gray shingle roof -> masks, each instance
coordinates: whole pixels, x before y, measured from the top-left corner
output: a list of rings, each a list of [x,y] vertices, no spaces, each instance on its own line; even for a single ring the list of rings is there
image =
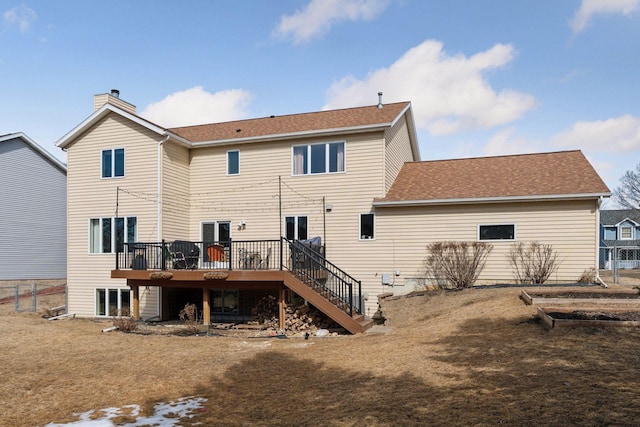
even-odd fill
[[[604,226],[611,226],[616,225],[628,218],[637,223],[640,224],[640,210],[630,209],[624,209],[620,210],[600,210],[600,224]]]

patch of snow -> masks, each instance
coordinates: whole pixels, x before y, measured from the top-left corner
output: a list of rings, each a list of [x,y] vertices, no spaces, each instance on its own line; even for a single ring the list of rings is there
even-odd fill
[[[97,411],[93,410],[73,415],[78,416],[79,420],[64,424],[50,423],[43,427],[117,427],[111,420],[117,417],[126,416],[136,418],[136,422],[124,424],[119,424],[118,427],[139,427],[144,426],[165,427],[175,427],[180,425],[181,419],[188,418],[193,418],[195,411],[204,411],[202,404],[208,400],[204,398],[186,397],[168,403],[160,402],[154,405],[154,413],[146,417],[140,417],[140,407],[137,405],[126,405],[121,408],[105,408]],[[101,415],[96,419],[95,413],[99,413]]]

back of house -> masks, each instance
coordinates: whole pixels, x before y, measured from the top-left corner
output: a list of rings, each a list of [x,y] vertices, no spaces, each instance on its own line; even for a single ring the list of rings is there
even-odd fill
[[[599,204],[610,192],[580,151],[421,162],[410,102],[405,102],[166,129],[137,115],[134,107],[113,93],[95,96],[95,112],[58,141],[68,154],[69,309],[84,317],[108,316],[130,306],[139,307],[142,318],[174,319],[185,302],[196,302],[212,319],[247,320],[260,297],[272,295],[290,302],[286,294],[301,283],[322,287],[332,281],[344,282],[359,314],[371,317],[377,309],[377,295],[389,292],[400,294],[420,289],[433,280],[425,274],[423,263],[428,243],[442,240],[489,241],[494,247],[479,283],[506,283],[515,281],[505,256],[513,243],[536,241],[554,246],[560,265],[551,280],[557,283],[575,282],[585,270],[598,267]],[[291,242],[306,242],[319,240],[322,273],[310,282],[292,264]],[[174,241],[190,242],[198,249],[174,264],[175,248]],[[131,261],[136,251],[141,251],[144,262]],[[334,298],[316,289],[326,301]],[[235,264],[242,255],[248,263]],[[206,273],[223,268],[228,273]],[[208,248],[215,242],[221,252]]]

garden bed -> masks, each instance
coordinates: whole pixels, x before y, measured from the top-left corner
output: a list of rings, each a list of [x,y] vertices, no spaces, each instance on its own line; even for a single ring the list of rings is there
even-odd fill
[[[592,304],[599,305],[603,304],[626,305],[640,305],[640,295],[637,291],[598,289],[588,290],[584,289],[578,290],[525,290],[521,290],[521,299],[526,303],[532,305],[563,304]]]
[[[613,310],[583,309],[569,309],[565,307],[537,307],[537,316],[550,328],[563,327],[640,327],[640,309]]]

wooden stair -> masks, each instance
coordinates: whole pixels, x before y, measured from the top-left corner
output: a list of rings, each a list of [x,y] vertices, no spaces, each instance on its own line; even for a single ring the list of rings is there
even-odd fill
[[[289,271],[286,271],[284,275],[284,285],[303,298],[343,327],[352,334],[361,333],[373,326],[373,320],[365,318],[363,314],[356,313],[352,316],[347,313],[345,309],[345,302],[332,298],[327,298],[311,286]]]

